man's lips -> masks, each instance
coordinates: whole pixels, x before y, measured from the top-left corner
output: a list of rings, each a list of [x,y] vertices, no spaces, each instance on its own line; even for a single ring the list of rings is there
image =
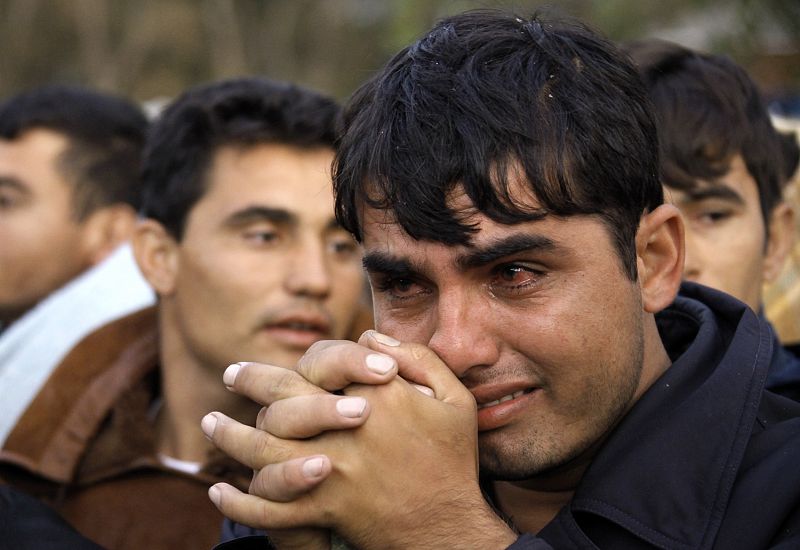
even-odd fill
[[[265,328],[270,329],[274,328],[292,330],[316,332],[325,334],[329,333],[329,329],[327,326],[309,321],[297,320],[293,320],[277,323],[271,323],[265,326]]]
[[[328,317],[320,314],[295,312],[271,319],[263,325],[263,330],[283,341],[287,344],[294,347],[307,347],[316,341],[323,339],[330,338],[332,330],[332,324]]]
[[[467,384],[468,388],[475,398],[479,409],[498,404],[516,398],[523,394],[532,392],[537,387],[535,383],[519,381],[518,382],[483,384],[471,385]]]
[[[478,410],[485,408],[494,406],[502,403],[519,397],[528,392],[533,390],[521,390],[505,395],[498,399],[489,402],[478,404]]]
[[[478,406],[477,418],[479,431],[485,431],[499,428],[513,421],[515,417],[523,413],[533,403],[539,392],[537,387],[523,384],[515,384],[501,387],[479,387],[472,390]]]

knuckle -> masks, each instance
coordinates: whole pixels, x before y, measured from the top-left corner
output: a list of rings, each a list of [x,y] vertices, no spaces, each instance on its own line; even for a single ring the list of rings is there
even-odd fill
[[[346,355],[353,349],[357,349],[354,343],[346,341],[324,341],[313,344],[297,364],[297,373],[304,379],[314,385],[326,387],[332,385],[338,385],[342,374],[341,367],[349,365],[349,361],[342,362],[340,359],[350,357]],[[340,368],[331,368],[336,364]]]
[[[269,463],[272,459],[275,450],[272,444],[272,437],[264,432],[257,432],[252,450],[252,454],[250,458],[250,466],[259,467],[264,464]]]
[[[279,368],[276,368],[269,391],[271,402],[292,394],[292,389],[296,387],[298,380],[298,374],[291,370]]]
[[[416,361],[422,361],[426,362],[435,360],[439,360],[438,356],[428,347],[421,344],[411,343],[407,344],[409,353],[412,359]]]
[[[307,350],[304,354],[303,358],[312,356],[317,354],[324,349],[329,346],[329,341],[321,340],[313,343]]]
[[[305,370],[311,368],[320,361],[320,358],[326,354],[329,349],[337,347],[339,343],[338,341],[330,340],[321,340],[313,343],[300,358],[297,364],[297,370]]]
[[[254,444],[252,448],[252,453],[250,460],[251,465],[258,464],[265,456],[269,448],[269,444],[266,436],[261,434],[258,434],[255,439]]]

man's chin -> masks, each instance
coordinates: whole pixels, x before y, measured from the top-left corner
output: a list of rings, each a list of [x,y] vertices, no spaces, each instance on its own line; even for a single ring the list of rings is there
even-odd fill
[[[536,477],[546,477],[559,474],[564,468],[568,468],[571,461],[570,457],[559,454],[555,450],[537,447],[535,444],[507,446],[503,445],[493,445],[480,440],[479,459],[479,468],[482,477],[493,480],[515,482],[527,480]]]

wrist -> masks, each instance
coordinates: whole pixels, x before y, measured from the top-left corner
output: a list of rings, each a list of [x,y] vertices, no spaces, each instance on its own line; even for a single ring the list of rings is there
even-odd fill
[[[503,550],[513,544],[519,536],[503,519],[499,517],[485,501],[481,501],[480,505],[467,506],[466,504],[455,503],[441,514],[430,513],[426,520],[416,528],[410,529],[402,541],[393,546],[397,548],[439,549],[444,548],[474,548]],[[433,519],[438,516],[438,521]]]

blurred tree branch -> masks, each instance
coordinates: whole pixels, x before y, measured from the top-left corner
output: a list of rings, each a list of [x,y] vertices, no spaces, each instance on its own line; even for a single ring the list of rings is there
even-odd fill
[[[260,74],[313,86],[343,98],[401,47],[414,40],[441,16],[475,7],[512,7],[524,16],[534,12],[541,0],[0,0],[0,96],[53,80],[80,83],[122,93],[141,100],[174,95],[195,83],[242,74]],[[638,0],[552,0],[558,10],[584,19],[616,40],[637,38],[676,26],[693,25],[705,48],[729,53],[769,85],[800,90],[800,5],[797,0]],[[776,55],[773,46],[780,36],[789,40]],[[715,14],[725,12],[730,24],[722,25]]]

